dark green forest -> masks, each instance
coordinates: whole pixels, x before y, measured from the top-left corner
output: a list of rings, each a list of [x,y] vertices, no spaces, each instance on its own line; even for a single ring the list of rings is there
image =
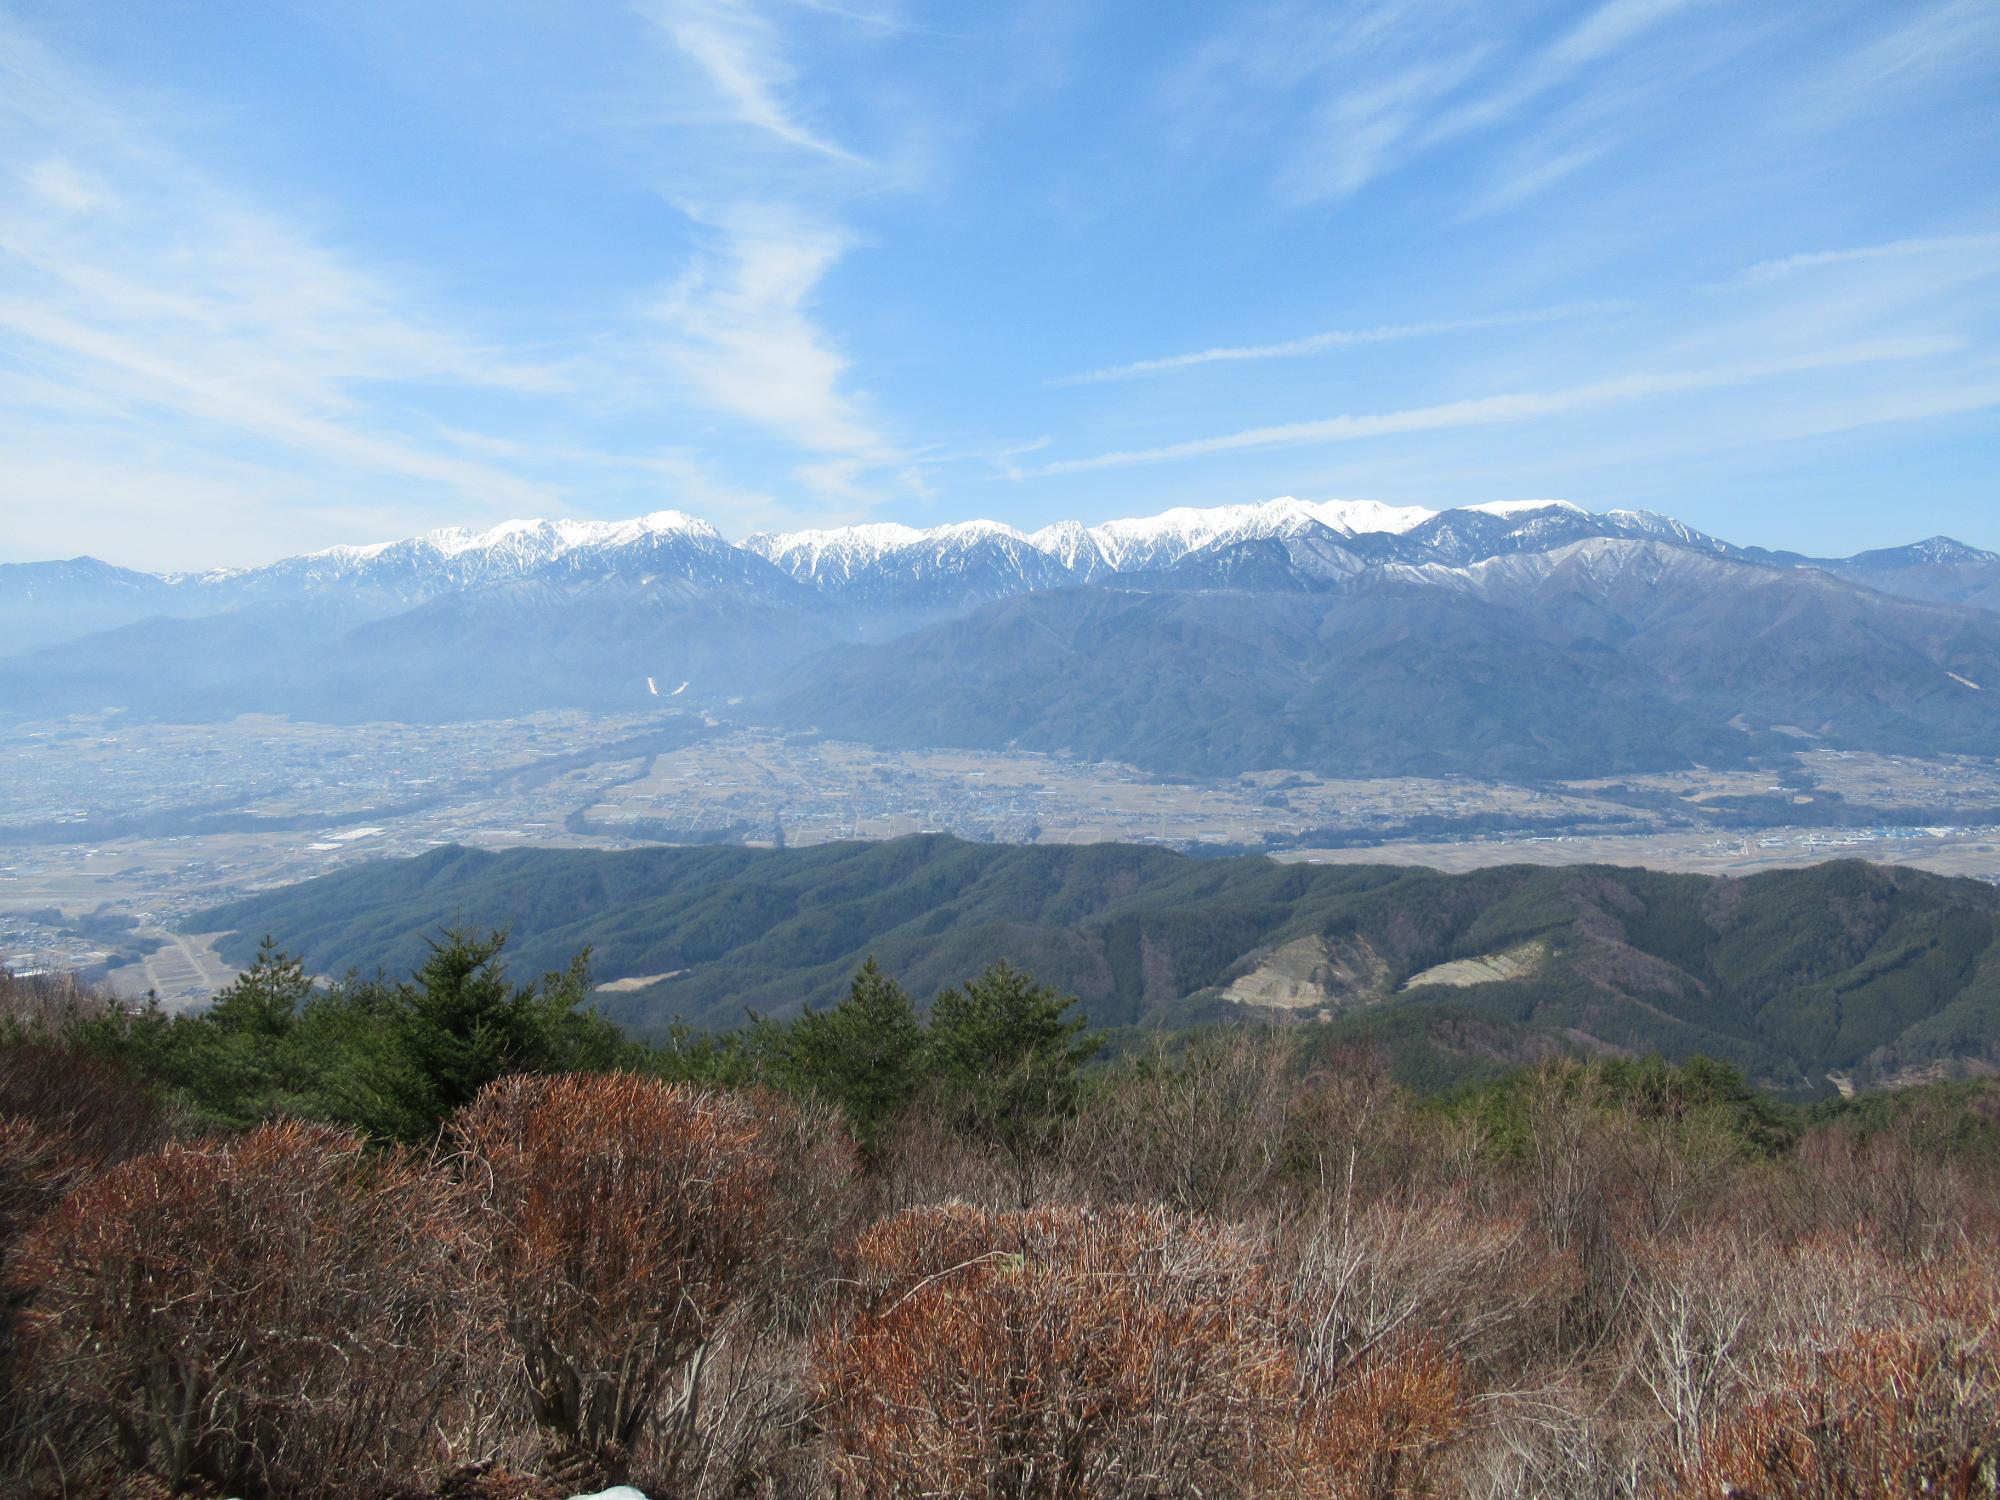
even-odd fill
[[[650,979],[591,1002],[634,1036],[658,1041],[678,1024],[709,1031],[836,1004],[868,957],[921,1001],[998,961],[1012,962],[1078,999],[1101,1028],[1167,1027],[1272,1016],[1231,988],[1289,958],[1305,986],[1292,1011],[1389,1046],[1411,1078],[1435,1084],[1484,1074],[1558,1050],[1716,1057],[1772,1087],[1825,1092],[1830,1071],[1864,1082],[1996,1055],[2000,1039],[2000,893],[1986,883],[1847,861],[1731,879],[1599,866],[1507,866],[1457,876],[1406,867],[1283,864],[1255,856],[1201,860],[1143,846],[991,846],[929,835],[877,844],[832,844],[797,850],[655,848],[618,852],[443,849],[412,860],[370,863],[212,910],[196,920],[203,929],[231,931],[221,951],[243,964],[268,934],[318,976],[409,972],[425,961],[428,942],[446,928],[506,930],[517,969],[556,972],[588,948],[597,980]],[[1515,977],[1460,987],[1409,981],[1444,963],[1516,952],[1533,958]]]

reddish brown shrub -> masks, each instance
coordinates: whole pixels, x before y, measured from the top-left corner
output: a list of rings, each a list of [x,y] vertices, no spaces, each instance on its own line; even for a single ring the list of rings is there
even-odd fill
[[[1299,1429],[1296,1476],[1286,1493],[1337,1500],[1418,1500],[1441,1493],[1441,1458],[1466,1424],[1465,1380],[1461,1362],[1427,1337],[1383,1345],[1350,1365],[1336,1384],[1304,1402]]]
[[[1520,1220],[1473,1213],[1453,1197],[1355,1203],[1351,1195],[1330,1213],[1280,1243],[1288,1274],[1286,1321],[1296,1355],[1299,1396],[1298,1474],[1290,1492],[1341,1500],[1400,1500],[1435,1493],[1443,1454],[1465,1425],[1465,1358],[1475,1354],[1495,1363],[1517,1339],[1534,1303],[1550,1300],[1548,1268],[1529,1244]]]
[[[366,1493],[416,1477],[431,1461],[431,1421],[453,1378],[466,1240],[455,1187],[425,1164],[401,1154],[370,1155],[358,1137],[318,1126],[268,1125],[226,1145],[171,1147],[117,1167],[77,1189],[28,1237],[15,1275],[33,1294],[28,1322],[31,1377],[43,1391],[109,1428],[125,1469],[156,1476],[174,1491],[200,1479],[240,1494],[287,1497]],[[90,1462],[99,1430],[81,1419],[52,1437],[71,1473]]]
[[[1949,1337],[1897,1330],[1854,1335],[1830,1350],[1797,1358],[1782,1388],[1719,1421],[1693,1461],[1677,1467],[1662,1494],[1754,1500],[1870,1500],[1890,1496],[1935,1496],[1942,1500],[1972,1500],[2000,1493],[2000,1379],[1990,1349],[1964,1345]]]
[[[1117,1497],[1248,1494],[1282,1456],[1274,1417],[1289,1408],[1293,1370],[1275,1326],[1272,1298],[1251,1243],[1227,1231],[1163,1211],[1054,1209],[1002,1214],[951,1205],[902,1213],[869,1229],[854,1252],[870,1305],[824,1337],[814,1363],[832,1466],[843,1490],[874,1497]]]
[[[704,1364],[750,1289],[752,1262],[765,1251],[777,1163],[764,1145],[756,1112],[747,1100],[625,1075],[505,1078],[489,1086],[453,1123],[468,1179],[485,1201],[491,1245],[486,1266],[523,1365],[531,1411],[558,1450],[610,1477],[624,1471],[647,1424],[659,1422],[667,1446],[683,1440],[696,1421]]]
[[[17,1041],[0,1047],[0,1250],[63,1194],[90,1175],[163,1143],[167,1129],[157,1110],[146,1100],[137,1081],[114,1067],[63,1048]]]

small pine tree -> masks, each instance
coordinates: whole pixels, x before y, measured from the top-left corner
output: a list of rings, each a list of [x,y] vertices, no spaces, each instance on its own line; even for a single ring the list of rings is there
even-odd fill
[[[1024,1207],[1030,1163],[1045,1152],[1076,1104],[1078,1067],[1096,1048],[1085,1036],[1088,1017],[1068,1014],[1078,1002],[999,961],[961,989],[944,990],[932,1006],[927,1051],[939,1092],[965,1129],[1003,1152],[1013,1166]]]
[[[905,1110],[919,1087],[923,1034],[913,1002],[900,985],[883,973],[871,955],[854,977],[847,997],[830,1012],[808,1012],[789,1029],[783,1068],[790,1087],[819,1095],[841,1109],[866,1160],[874,1162],[882,1134]]]
[[[295,1025],[300,1012],[313,994],[314,982],[305,972],[303,961],[279,951],[274,938],[266,935],[251,966],[218,994],[207,1013],[209,1021],[221,1030],[253,1038],[275,1040],[285,1037]]]
[[[510,984],[499,958],[508,936],[503,930],[478,939],[464,932],[448,931],[413,978],[384,994],[357,994],[350,1003],[378,1015],[384,1024],[381,1050],[354,1058],[341,1117],[358,1120],[376,1133],[406,1140],[428,1140],[445,1117],[470,1102],[487,1083],[507,1074],[609,1069],[622,1059],[627,1049],[613,1026],[602,1017],[582,1009],[590,991],[588,949],[579,955],[566,973],[546,975],[540,986]]]

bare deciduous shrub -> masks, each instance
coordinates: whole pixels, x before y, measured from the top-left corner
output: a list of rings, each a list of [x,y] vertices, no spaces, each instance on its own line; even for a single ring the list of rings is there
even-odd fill
[[[1937,1152],[1917,1149],[1899,1133],[1885,1133],[1863,1142],[1844,1129],[1823,1129],[1810,1133],[1799,1145],[1797,1189],[1809,1226],[1846,1229],[1858,1224],[1868,1226],[1876,1243],[1887,1252],[1913,1258],[1952,1241],[1963,1219],[1968,1194],[1960,1172]]]
[[[93,1461],[89,1445],[108,1429],[124,1467],[156,1476],[175,1492],[199,1479],[244,1494],[291,1497],[365,1493],[420,1478],[433,1462],[432,1418],[454,1379],[456,1332],[467,1244],[456,1188],[428,1165],[404,1154],[369,1155],[360,1138],[322,1126],[267,1125],[231,1143],[168,1148],[126,1163],[78,1188],[26,1241],[16,1276],[32,1290],[29,1357],[37,1383],[86,1417],[51,1439],[72,1471]]]
[[[1754,1332],[1765,1289],[1745,1259],[1758,1253],[1721,1229],[1708,1229],[1684,1239],[1656,1245],[1646,1257],[1637,1295],[1638,1326],[1629,1362],[1635,1381],[1650,1399],[1664,1425],[1662,1444],[1674,1462],[1684,1462],[1698,1450],[1714,1420],[1736,1396],[1747,1375],[1742,1363],[1747,1339]]]
[[[751,1305],[744,1316],[733,1317],[705,1365],[699,1404],[678,1445],[651,1465],[647,1492],[687,1500],[727,1497],[731,1500],[788,1500],[814,1488],[809,1451],[800,1440],[810,1421],[810,1392],[804,1379],[805,1349],[827,1311],[830,1289],[838,1278],[837,1246],[851,1238],[859,1224],[858,1152],[837,1107],[760,1090],[745,1099],[758,1116],[762,1146],[774,1167],[770,1212],[754,1262],[745,1268]]]
[[[1289,1405],[1292,1376],[1253,1241],[1166,1211],[1051,1209],[1005,1214],[949,1205],[899,1214],[864,1233],[854,1255],[871,1303],[824,1338],[815,1365],[831,1465],[841,1486],[878,1497],[1135,1497],[1255,1494],[1259,1475],[1289,1456],[1272,1416]]]
[[[161,1144],[167,1135],[165,1121],[140,1091],[137,1082],[109,1066],[68,1049],[37,1043],[17,1042],[0,1048],[0,1250],[71,1187],[90,1175]]]
[[[167,1125],[131,1076],[68,1048],[16,1039],[0,1046],[0,1270],[10,1260],[18,1238],[67,1193],[106,1168],[163,1142]],[[32,1387],[19,1368],[15,1312],[32,1290],[17,1279],[0,1294],[0,1461],[46,1450],[49,1430],[66,1422],[67,1413]],[[10,1010],[9,997],[0,996],[0,1017]]]
[[[1350,1367],[1418,1333],[1447,1353],[1495,1360],[1535,1303],[1549,1298],[1549,1271],[1517,1217],[1476,1213],[1454,1198],[1360,1201],[1350,1192],[1311,1220],[1289,1228],[1279,1236],[1288,1273],[1290,1317],[1305,1379],[1316,1388],[1332,1388]]]
[[[1760,1500],[1869,1500],[1889,1496],[1936,1496],[1943,1500],[1973,1500],[2000,1492],[2000,1377],[1990,1349],[1908,1330],[1855,1334],[1830,1349],[1800,1356],[1783,1387],[1720,1421],[1692,1460],[1677,1467],[1663,1493],[1703,1497],[1755,1496]]]
[[[452,1123],[468,1177],[485,1202],[491,1244],[486,1266],[523,1368],[532,1415],[565,1459],[611,1478],[629,1469],[635,1444],[649,1432],[658,1444],[652,1462],[669,1472],[695,1439],[706,1365],[752,1287],[747,1267],[766,1250],[777,1166],[747,1099],[620,1074],[506,1078],[491,1085]]]
[[[1464,1494],[1486,1500],[1634,1500],[1645,1488],[1641,1459],[1627,1440],[1629,1434],[1603,1411],[1603,1396],[1585,1382],[1563,1379],[1531,1389],[1484,1392],[1487,1410],[1483,1447],[1469,1462],[1463,1478]]]
[[[1551,1301],[1542,1256],[1529,1242],[1519,1218],[1479,1214],[1453,1198],[1361,1199],[1350,1189],[1313,1220],[1276,1236],[1288,1275],[1285,1317],[1296,1355],[1301,1417],[1301,1492],[1343,1497],[1405,1497],[1437,1493],[1446,1449],[1466,1426],[1466,1362],[1511,1366],[1513,1347],[1537,1302]]]
[[[1402,1114],[1385,1056],[1376,1048],[1345,1045],[1313,1071],[1292,1097],[1289,1113],[1287,1159],[1292,1175],[1304,1183],[1335,1192],[1354,1180],[1368,1187],[1406,1174],[1399,1132],[1384,1126]]]
[[[120,1009],[119,1003],[106,988],[87,984],[73,973],[17,974],[0,967],[0,1038],[45,1038],[57,1034],[75,1022],[99,1019]]]
[[[1166,1204],[1190,1212],[1240,1214],[1263,1198],[1284,1166],[1290,1105],[1297,1086],[1292,1074],[1292,1049],[1283,1035],[1247,1028],[1200,1039],[1177,1059],[1162,1044],[1091,1091],[1066,1133],[1062,1154],[1073,1175],[1103,1200]]]
[[[863,1206],[857,1190],[860,1156],[837,1107],[820,1100],[791,1098],[764,1088],[743,1095],[743,1102],[757,1120],[761,1147],[770,1160],[769,1211],[757,1257],[757,1291],[770,1305],[769,1318],[794,1333],[806,1325],[836,1268],[836,1248],[856,1231]]]
[[[879,1168],[870,1183],[872,1209],[880,1215],[959,1199],[998,1208],[1014,1205],[1023,1188],[1022,1173],[1028,1174],[1026,1189],[1036,1201],[1047,1201],[1063,1196],[1069,1175],[1061,1163],[1037,1160],[1010,1164],[998,1150],[976,1141],[953,1126],[945,1110],[934,1101],[920,1100],[885,1134],[879,1148]]]

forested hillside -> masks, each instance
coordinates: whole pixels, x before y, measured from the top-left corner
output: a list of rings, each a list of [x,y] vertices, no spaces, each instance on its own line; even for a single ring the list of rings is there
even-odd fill
[[[1427,1016],[1477,1021],[1482,1038],[1538,1033],[1572,1046],[1720,1057],[1784,1087],[1823,1087],[1829,1070],[1875,1079],[1935,1063],[2000,1060],[2000,893],[1983,883],[1849,861],[1734,880],[1608,867],[1502,867],[1459,876],[1399,867],[1285,865],[1257,857],[1203,860],[1142,846],[991,846],[930,837],[783,851],[659,848],[618,852],[443,849],[414,860],[372,863],[215,909],[197,920],[241,963],[268,933],[319,973],[413,968],[444,928],[508,928],[517,966],[555,971],[588,946],[598,981],[641,980],[598,995],[608,1015],[647,1035],[678,1019],[703,1027],[833,1003],[868,955],[921,997],[1001,959],[1029,969],[1082,1001],[1096,1025],[1181,1022],[1287,1011],[1381,1032],[1421,1025]]]

